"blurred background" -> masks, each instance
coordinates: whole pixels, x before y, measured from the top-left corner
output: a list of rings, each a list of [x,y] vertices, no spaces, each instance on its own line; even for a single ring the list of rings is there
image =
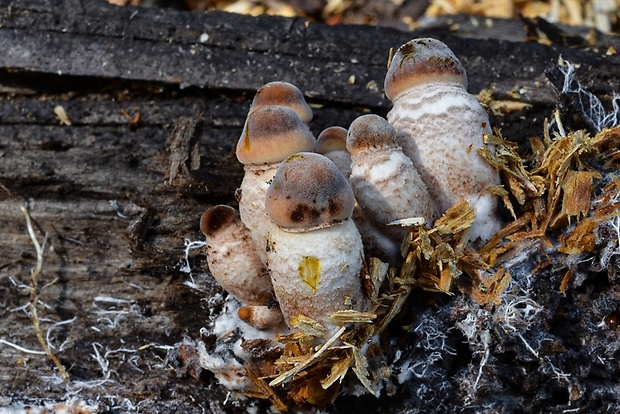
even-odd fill
[[[489,0],[351,0],[162,0],[106,0],[119,6],[132,5],[147,7],[161,7],[190,10],[216,10],[253,15],[267,14],[291,17],[297,16],[329,24],[359,24],[389,26],[404,29],[413,29],[432,25],[439,16],[464,14],[498,18],[513,19],[522,16],[529,18],[541,17],[552,23],[594,28],[605,33],[620,33],[620,0]]]

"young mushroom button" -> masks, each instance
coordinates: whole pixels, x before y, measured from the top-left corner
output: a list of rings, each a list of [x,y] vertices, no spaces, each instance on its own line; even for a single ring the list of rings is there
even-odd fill
[[[268,190],[265,204],[268,214],[276,225],[270,236],[268,259],[274,290],[286,322],[290,325],[295,318],[303,314],[327,326],[333,326],[329,318],[331,313],[341,310],[364,310],[367,306],[367,301],[363,293],[361,277],[363,262],[363,248],[360,235],[351,218],[355,200],[350,186],[332,161],[322,155],[308,152],[293,155],[281,163]]]
[[[347,150],[346,145],[347,129],[337,126],[333,126],[325,129],[318,136],[314,152],[324,155],[331,160],[332,160],[344,177],[348,179],[351,172],[351,157]]]
[[[249,114],[241,136],[236,147],[236,154],[239,161],[244,164],[244,176],[240,188],[239,210],[243,223],[247,226],[254,241],[260,258],[266,263],[267,259],[266,248],[267,239],[271,223],[266,213],[264,204],[267,188],[280,162],[292,154],[302,151],[310,151],[314,148],[316,140],[305,124],[303,124],[295,112],[288,107],[280,106],[267,106],[255,110]]]
[[[467,92],[467,77],[462,64],[445,44],[435,39],[415,39],[399,47],[391,62],[385,80],[385,93],[394,105],[387,118],[397,131],[397,140],[403,151],[414,163],[434,200],[439,204],[440,210],[444,211],[462,199],[468,202],[476,212],[476,218],[470,234],[471,241],[478,237],[486,241],[502,226],[496,212],[497,198],[488,188],[500,184],[499,174],[479,156],[478,150],[484,146],[483,136],[492,133],[487,114],[476,98]]]
[[[217,205],[206,210],[201,217],[200,228],[206,238],[207,245],[206,250],[208,267],[215,280],[227,291],[243,303],[251,305],[267,305],[275,299],[268,271],[257,255],[255,248],[248,231],[240,220],[235,208],[225,205]]]
[[[352,159],[352,170],[350,181],[357,200],[365,215],[394,240],[400,243],[411,229],[387,224],[398,220],[413,218],[422,218],[430,225],[437,217],[437,210],[427,188],[410,159],[405,155],[396,141],[396,131],[386,120],[376,115],[371,114],[361,116],[354,120],[349,128],[346,144]]]
[[[313,115],[311,109],[305,100],[301,91],[295,86],[287,82],[279,81],[274,81],[266,84],[258,90],[252,102],[250,112],[257,109],[267,106],[278,105],[289,107],[298,115],[302,122],[308,124],[312,119]]]

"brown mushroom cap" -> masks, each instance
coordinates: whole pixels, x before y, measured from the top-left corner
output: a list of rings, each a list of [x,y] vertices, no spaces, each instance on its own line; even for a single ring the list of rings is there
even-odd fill
[[[336,151],[346,150],[346,145],[347,129],[337,126],[333,126],[325,129],[319,134],[314,151],[320,154],[325,154],[329,152]]]
[[[228,227],[230,223],[238,219],[236,210],[234,208],[227,205],[216,205],[205,211],[202,216],[200,222],[200,228],[202,233],[208,238],[212,237],[219,232],[219,231]]]
[[[386,95],[392,102],[412,88],[421,85],[432,83],[446,83],[457,84],[467,88],[467,79],[464,67],[451,50],[441,41],[430,38],[412,39],[400,47],[393,56],[389,66],[384,85]]]
[[[370,152],[382,149],[393,148],[397,146],[396,137],[396,131],[392,125],[385,119],[375,114],[367,114],[356,118],[351,124],[349,128],[346,143],[347,149],[352,156],[360,155],[366,152]]]
[[[313,116],[311,109],[305,100],[301,91],[295,86],[287,82],[279,81],[268,83],[261,87],[257,92],[253,100],[250,111],[253,111],[262,107],[274,105],[279,105],[288,107],[295,111],[304,124],[310,122]]]
[[[302,231],[332,226],[351,217],[355,202],[352,190],[348,182],[342,175],[334,163],[324,156],[316,153],[303,152],[291,156],[281,163],[267,191],[265,207],[272,221],[282,228],[293,231]]]
[[[282,106],[265,106],[249,113],[241,136],[237,144],[236,153],[238,160],[244,164],[263,164],[279,162],[292,154],[303,151],[312,151],[316,142],[315,138],[306,126],[292,109]]]

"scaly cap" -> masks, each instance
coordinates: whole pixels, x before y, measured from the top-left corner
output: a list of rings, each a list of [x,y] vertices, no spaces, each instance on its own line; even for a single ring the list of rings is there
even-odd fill
[[[265,206],[267,212],[274,223],[283,228],[290,231],[304,231],[331,226],[351,217],[355,202],[352,190],[348,182],[342,175],[334,163],[324,156],[316,153],[303,152],[291,156],[281,163],[267,191]]]
[[[409,90],[417,86],[433,83],[441,83],[458,84],[467,88],[467,78],[465,70],[461,63],[450,49],[441,41],[430,38],[421,38],[412,40],[399,47],[390,62],[384,85],[386,96],[393,102]]]

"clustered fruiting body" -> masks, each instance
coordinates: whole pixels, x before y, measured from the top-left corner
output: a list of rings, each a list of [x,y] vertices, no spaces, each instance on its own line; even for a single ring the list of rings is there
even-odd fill
[[[244,164],[245,173],[240,188],[239,209],[242,221],[248,228],[256,246],[259,257],[266,263],[266,243],[271,223],[265,211],[264,204],[265,194],[272,178],[280,162],[294,153],[313,150],[316,140],[307,127],[293,110],[284,106],[272,105],[250,110],[243,131],[236,148],[237,159]]]
[[[326,326],[331,325],[329,314],[341,310],[364,310],[367,304],[362,288],[361,274],[364,262],[361,237],[351,218],[355,202],[351,187],[333,162],[324,156],[314,153],[297,153],[281,163],[268,190],[265,206],[270,217],[277,226],[270,235],[268,259],[272,283],[286,321],[290,324],[299,315],[308,316]]]
[[[429,227],[447,209],[464,198],[478,212],[469,239],[489,239],[500,225],[495,212],[497,201],[488,188],[499,184],[499,174],[477,154],[484,145],[483,135],[491,131],[487,115],[474,96],[467,93],[465,70],[447,46],[435,39],[416,39],[400,47],[391,62],[385,82],[386,95],[394,104],[387,120],[375,115],[364,115],[355,120],[348,129],[333,127],[323,130],[317,142],[307,126],[313,114],[297,87],[284,82],[273,82],[262,87],[255,96],[236,149],[237,156],[246,171],[238,194],[240,216],[230,207],[218,206],[206,211],[200,226],[207,238],[207,254],[210,271],[218,282],[243,304],[238,310],[238,318],[260,329],[282,330],[281,319],[292,329],[300,317],[308,317],[330,329],[334,327],[329,315],[340,310],[366,311],[370,303],[364,288],[365,257],[374,256],[393,265],[399,262],[400,244],[411,228],[397,225],[421,217]]]
[[[467,76],[461,63],[445,44],[435,39],[414,39],[400,47],[394,55],[385,78],[385,94],[395,105],[386,118],[397,130],[397,140],[404,152],[413,162],[439,209],[443,212],[463,198],[478,213],[470,234],[471,241],[477,239],[488,240],[500,227],[501,223],[496,214],[497,198],[487,188],[501,184],[499,173],[479,156],[478,150],[484,146],[483,136],[491,133],[488,115],[475,97],[467,92]]]
[[[350,181],[356,198],[364,213],[382,232],[399,243],[412,229],[388,224],[395,221],[415,217],[423,217],[427,223],[432,223],[438,216],[435,204],[412,162],[404,153],[396,141],[396,131],[386,120],[376,115],[371,114],[361,116],[352,122],[349,128],[346,145],[352,160],[352,170]]]

